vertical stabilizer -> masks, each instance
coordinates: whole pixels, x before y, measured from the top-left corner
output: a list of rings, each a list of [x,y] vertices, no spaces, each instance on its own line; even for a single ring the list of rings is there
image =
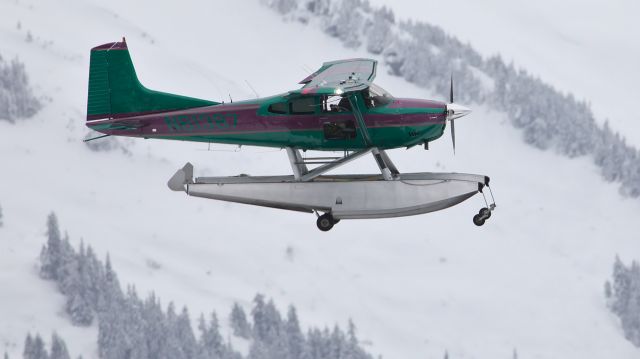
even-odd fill
[[[87,121],[106,118],[119,118],[160,112],[215,105],[219,103],[210,101],[150,90],[144,87],[138,80],[126,42],[123,37],[123,42],[117,42],[100,45],[91,49],[87,110]]]

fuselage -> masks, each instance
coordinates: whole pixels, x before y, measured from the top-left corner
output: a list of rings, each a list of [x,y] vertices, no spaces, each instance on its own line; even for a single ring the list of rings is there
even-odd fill
[[[387,97],[385,101],[372,101],[365,92],[355,94],[355,103],[364,120],[371,143],[368,144],[357,123],[354,109],[343,101],[331,103],[331,96],[316,95],[292,97],[287,94],[258,99],[165,112],[125,114],[112,118],[86,122],[87,126],[104,134],[135,137],[258,146],[279,147],[290,147],[313,150],[356,150],[373,146],[383,149],[412,146],[430,142],[442,136],[446,121],[446,103],[436,101]],[[341,99],[334,96],[334,101]]]

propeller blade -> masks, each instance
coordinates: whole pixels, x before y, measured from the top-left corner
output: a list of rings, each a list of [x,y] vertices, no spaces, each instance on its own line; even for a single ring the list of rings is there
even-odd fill
[[[455,123],[453,117],[450,121],[451,123],[451,127],[450,125],[451,131],[451,135],[453,148],[454,156],[455,154]],[[453,76],[451,73],[450,84],[450,93],[449,100],[452,105],[454,103],[453,86]]]
[[[456,143],[455,140],[455,120],[452,119],[450,122],[451,124],[450,129],[451,127],[451,135],[453,147],[454,156],[455,154]]]
[[[449,102],[452,103],[454,102],[453,89],[453,77],[451,74],[450,87],[450,95]]]

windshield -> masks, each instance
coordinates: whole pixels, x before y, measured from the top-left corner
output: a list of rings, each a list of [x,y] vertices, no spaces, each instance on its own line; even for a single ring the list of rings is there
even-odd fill
[[[373,108],[383,106],[388,104],[393,101],[393,96],[388,92],[382,88],[374,84],[371,84],[370,87],[362,92],[365,103],[368,108]]]

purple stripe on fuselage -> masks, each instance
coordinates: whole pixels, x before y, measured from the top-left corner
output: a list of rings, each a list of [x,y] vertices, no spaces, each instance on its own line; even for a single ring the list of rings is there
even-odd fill
[[[389,115],[390,114],[370,114],[364,116],[365,124],[369,127],[403,126],[419,126],[441,124],[445,122],[445,114],[431,114],[417,113],[415,114]]]
[[[109,118],[110,119],[129,119],[134,117],[138,117],[138,119],[143,116],[145,116],[153,114],[166,113],[166,111],[147,111],[143,112],[134,112],[115,114],[105,114],[91,115],[87,115],[87,121],[91,121],[96,120]]]
[[[396,98],[392,103],[387,106],[387,108],[442,108],[443,113],[447,105],[443,102],[430,100],[417,99],[401,98]]]
[[[102,132],[118,135],[141,136],[204,135],[218,135],[244,133],[313,130],[322,130],[325,122],[341,122],[354,120],[353,114],[297,115],[270,115],[264,116],[258,115],[259,104],[222,104],[184,110],[150,114],[91,122],[90,125],[114,124],[116,126],[135,124],[135,129],[124,130],[120,129],[106,130]],[[441,124],[445,122],[445,114],[435,114],[417,113],[415,114],[364,114],[364,119],[367,127],[374,128],[408,126],[421,126]]]

